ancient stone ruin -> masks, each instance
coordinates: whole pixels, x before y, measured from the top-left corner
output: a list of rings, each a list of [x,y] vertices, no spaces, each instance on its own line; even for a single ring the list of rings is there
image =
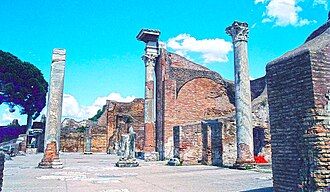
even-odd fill
[[[136,134],[134,131],[133,127],[130,127],[129,130],[129,134],[123,134],[121,137],[121,143],[120,156],[121,156],[119,160],[116,164],[117,167],[135,167],[139,166],[139,164],[136,159],[135,156],[135,142]]]
[[[269,109],[272,144],[272,158],[273,182],[275,191],[325,191],[329,190],[330,182],[330,149],[329,102],[330,80],[330,19],[327,22],[311,34],[303,45],[285,54],[279,58],[269,63],[266,68],[267,72],[267,83],[269,103]]]
[[[61,151],[68,152],[84,152],[86,145],[86,138],[85,129],[89,129],[91,142],[91,152],[101,152],[113,154],[117,154],[121,139],[121,135],[129,133],[129,127],[132,126],[136,135],[136,152],[140,154],[143,150],[144,138],[144,99],[135,99],[131,102],[106,101],[106,105],[102,108],[102,112],[99,118],[94,122],[91,120],[86,120],[78,122],[72,119],[66,119],[62,122],[61,137]]]
[[[44,157],[40,162],[38,167],[43,168],[62,168],[62,164],[59,160],[59,151],[60,135],[62,112],[63,93],[64,81],[64,75],[66,55],[66,49],[54,49],[53,52],[51,70],[50,86],[49,90],[48,101],[47,116],[45,134],[45,148]]]
[[[157,41],[160,34],[159,30],[152,30],[146,29],[139,32],[138,39],[146,43],[146,55],[149,51],[153,55],[152,59],[147,60],[146,67],[154,65],[154,70],[147,70],[148,76],[156,76],[155,92],[150,90],[154,88],[153,79],[146,79],[146,93],[148,97],[153,98],[150,94],[155,94],[156,102],[155,111],[156,117],[154,121],[149,120],[144,122],[155,122],[155,126],[152,131],[149,127],[145,128],[145,138],[152,141],[145,141],[150,147],[152,143],[155,143],[155,149],[151,150],[158,153],[161,160],[168,159],[175,157],[180,158],[183,164],[234,164],[236,161],[236,152],[235,101],[234,83],[224,79],[217,73],[203,66],[192,62],[174,53],[170,53]],[[248,144],[248,151],[244,146],[239,154],[247,155],[243,152],[249,151],[249,155],[244,162],[254,162],[253,155],[257,155],[262,153],[270,159],[270,146],[269,142],[270,138],[268,126],[268,112],[265,77],[251,81],[251,95],[247,97],[245,92],[243,100],[251,100],[253,110],[252,115],[253,121],[244,119],[243,125],[247,126],[241,134],[242,143]],[[244,43],[238,42],[242,45],[242,49],[239,49],[241,57],[246,59],[237,60],[238,64],[242,63],[243,71],[247,73],[247,55]],[[253,127],[259,130],[258,145],[258,152],[253,151],[254,144],[252,139],[253,133]],[[241,81],[245,91],[250,89],[246,81],[249,76],[245,74]],[[249,111],[251,111],[251,105],[249,104],[245,107],[247,110],[242,117],[249,116]],[[217,127],[204,132],[208,134],[203,134],[203,127],[208,127],[208,125]],[[213,162],[207,161],[212,155],[219,159]],[[222,143],[212,143],[212,141],[220,141],[216,139],[219,138]],[[244,137],[244,133],[248,133],[249,137]],[[147,101],[145,106],[150,106]],[[211,133],[213,129],[215,133]]]

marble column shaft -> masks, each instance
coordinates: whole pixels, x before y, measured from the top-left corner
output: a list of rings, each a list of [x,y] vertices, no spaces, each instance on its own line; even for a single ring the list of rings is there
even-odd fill
[[[249,73],[248,64],[248,54],[247,50],[248,32],[248,23],[235,22],[225,30],[232,37],[234,49],[234,57],[235,79],[235,97],[236,115],[237,153],[237,158],[236,163],[241,164],[254,162],[253,141],[252,113],[251,104],[251,94]]]
[[[49,142],[55,141],[57,144],[57,150],[59,150],[61,124],[62,112],[63,95],[64,81],[65,64],[66,56],[66,49],[54,49],[53,51],[51,69],[51,74],[49,90],[48,99],[48,103],[46,123],[45,136],[45,148]]]

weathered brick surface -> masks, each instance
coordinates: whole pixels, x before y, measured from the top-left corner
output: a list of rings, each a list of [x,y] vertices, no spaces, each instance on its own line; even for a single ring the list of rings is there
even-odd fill
[[[330,89],[330,29],[317,36],[313,33],[315,37],[300,47],[284,55],[280,58],[272,62],[267,65],[267,79],[270,122],[272,142],[273,175],[275,191],[296,191],[300,190],[311,191],[319,191],[326,188],[330,185],[329,177],[330,179],[329,136],[329,123],[326,119],[330,117],[329,112],[329,101],[326,96]]]
[[[53,168],[54,165],[53,164],[54,162],[59,160],[59,155],[58,153],[56,141],[53,141],[47,144],[45,149],[43,158],[39,164],[38,167],[43,168]]]
[[[190,124],[186,124],[179,126],[174,126],[173,130],[174,150],[174,157],[179,158],[183,165],[192,165],[196,164],[215,165],[220,166],[224,164],[233,164],[236,159],[236,137],[235,128],[233,124],[234,120],[224,119],[216,120],[209,120]]]
[[[108,151],[114,150],[114,144],[120,141],[120,135],[129,133],[129,127],[132,126],[136,135],[136,151],[138,152],[143,151],[144,141],[144,99],[134,99],[133,101],[128,103],[122,102],[111,101],[107,101],[107,106],[105,111],[103,115],[107,117],[107,135]],[[155,138],[149,138],[154,142]]]
[[[196,123],[198,124],[195,124],[179,126],[174,127],[174,142],[176,145],[174,146],[174,150],[176,154],[174,154],[174,157],[179,158],[183,165],[189,165],[200,164],[202,160],[203,143],[202,142],[203,137],[202,136],[202,128],[201,123]]]

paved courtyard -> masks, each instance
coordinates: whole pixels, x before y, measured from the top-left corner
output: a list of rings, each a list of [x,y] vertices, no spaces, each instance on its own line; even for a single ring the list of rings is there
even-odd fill
[[[176,167],[164,166],[165,162],[148,162],[140,161],[140,167],[134,168],[118,168],[114,166],[119,157],[113,155],[101,154],[85,155],[78,153],[63,153],[60,156],[64,164],[64,169],[40,169],[36,168],[42,157],[42,154],[31,155],[14,157],[12,161],[7,161],[5,164],[3,192],[150,192],[167,192],[171,191],[188,192],[239,191],[251,191],[255,192],[272,191],[272,182],[270,173],[261,173],[250,170],[245,171],[235,170],[210,166],[180,166]]]

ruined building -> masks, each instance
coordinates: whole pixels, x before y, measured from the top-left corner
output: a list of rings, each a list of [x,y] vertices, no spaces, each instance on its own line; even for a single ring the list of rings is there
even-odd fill
[[[136,151],[140,153],[143,149],[144,137],[143,117],[144,103],[144,99],[136,99],[131,102],[119,102],[108,100],[102,109],[100,115],[95,120],[97,121],[86,120],[81,122],[77,122],[71,119],[65,119],[62,124],[61,137],[61,150],[69,152],[83,152],[85,143],[85,129],[90,126],[91,130],[91,152],[99,152],[116,153],[121,135],[127,133],[130,126],[132,126],[136,135]]]
[[[161,159],[170,158],[174,156],[179,158],[185,164],[196,164],[200,163],[213,164],[231,164],[235,163],[236,155],[236,140],[234,92],[234,87],[233,82],[224,79],[217,73],[203,66],[192,62],[183,57],[173,53],[169,53],[164,47],[158,45],[158,37],[161,32],[154,30],[141,30],[137,37],[140,40],[146,43],[145,53],[144,57],[146,66],[146,96],[152,101],[154,97],[149,94],[155,94],[155,117],[150,113],[144,115],[152,120],[145,121],[145,137],[150,147],[155,146],[153,150],[158,152]],[[255,156],[260,152],[269,157],[270,153],[268,121],[268,109],[265,78],[261,78],[251,82],[253,113],[253,125],[255,128]],[[145,107],[152,111],[154,107],[146,102]],[[211,162],[206,159],[215,159],[214,154],[217,154],[217,162]],[[154,130],[149,130],[153,123],[155,123]],[[155,84],[152,76],[155,72]],[[155,93],[153,90],[155,86]]]
[[[222,129],[221,134],[222,146],[219,150],[226,156],[225,163],[234,163],[236,156],[236,132],[234,116],[235,114],[233,82],[224,79],[217,73],[205,67],[192,62],[176,54],[167,52],[166,49],[161,49],[160,57],[156,67],[156,104],[156,114],[157,148],[162,158],[169,158],[173,156],[173,152],[176,146],[181,153],[181,158],[185,156],[188,161],[192,164],[196,163],[201,159],[201,154],[195,156],[194,153],[200,153],[202,148],[202,127],[212,126],[216,126],[216,129]],[[265,89],[265,77],[251,82],[254,114],[253,120],[256,133],[259,129],[262,133],[262,138],[266,134],[269,140],[268,127],[268,116],[267,99]],[[173,134],[179,134],[187,140],[175,146]],[[180,133],[173,131],[174,126],[181,126]],[[264,138],[262,147],[267,146]]]

